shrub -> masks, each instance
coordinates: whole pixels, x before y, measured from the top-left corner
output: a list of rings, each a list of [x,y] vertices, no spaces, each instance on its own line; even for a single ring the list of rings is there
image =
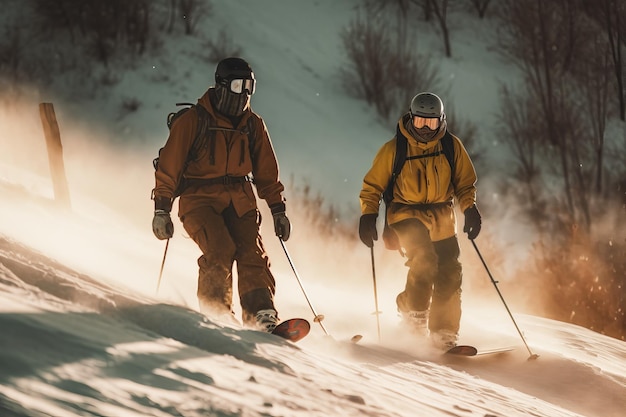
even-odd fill
[[[407,108],[411,98],[419,91],[438,91],[439,80],[430,60],[420,57],[408,47],[405,39],[394,38],[389,32],[388,27],[378,19],[369,18],[363,19],[358,14],[341,36],[348,60],[347,65],[341,69],[340,74],[344,89],[354,97],[363,99],[369,104],[373,106],[384,121],[395,120]]]

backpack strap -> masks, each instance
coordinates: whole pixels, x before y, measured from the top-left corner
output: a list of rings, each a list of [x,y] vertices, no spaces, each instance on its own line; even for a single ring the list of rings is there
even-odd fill
[[[393,198],[393,188],[397,178],[403,166],[406,161],[406,157],[408,144],[407,140],[402,134],[398,127],[396,135],[396,144],[391,176],[386,188],[383,193],[383,200],[388,205]]]
[[[209,142],[209,162],[211,165],[215,165],[215,157],[216,143],[214,134],[209,133],[220,130],[225,131],[235,131],[236,129],[217,127],[210,126],[211,117],[207,110],[202,105],[193,105],[196,107],[198,116],[198,129],[193,143],[189,160],[192,160],[196,158],[202,148],[207,146],[207,139]],[[255,125],[253,117],[249,117],[247,121],[246,126],[243,131],[248,137],[249,152],[252,160],[255,141]]]
[[[249,150],[250,158],[254,163],[254,149],[256,138],[256,130],[254,117],[250,116],[247,120],[246,127],[246,131],[248,138],[248,144]]]
[[[196,159],[200,151],[205,144],[204,140],[209,129],[210,116],[207,110],[203,106],[199,105],[192,105],[192,107],[195,107],[198,118],[198,122],[195,136],[190,149],[187,160],[188,162]],[[214,151],[210,154],[214,159]]]
[[[454,187],[455,162],[454,155],[454,143],[452,135],[446,130],[444,135],[441,140],[442,150],[450,166],[451,170],[451,181]]]
[[[441,139],[442,151],[438,151],[433,153],[407,157],[408,141],[400,131],[398,127],[396,135],[396,148],[393,165],[392,172],[389,183],[383,193],[383,199],[386,204],[389,204],[393,198],[393,189],[395,182],[403,167],[406,160],[418,159],[428,157],[437,156],[443,153],[447,160],[451,169],[451,181],[454,187],[455,160],[454,162],[454,148],[453,137],[447,130]]]
[[[406,161],[408,142],[406,138],[400,131],[398,126],[396,134],[396,146],[391,176],[388,184],[383,193],[383,199],[386,204],[389,204],[393,198],[393,188],[398,175],[399,175]]]

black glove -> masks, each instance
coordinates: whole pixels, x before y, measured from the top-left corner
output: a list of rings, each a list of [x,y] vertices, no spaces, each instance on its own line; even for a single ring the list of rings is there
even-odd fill
[[[173,235],[174,227],[169,212],[164,210],[157,209],[154,213],[154,217],[152,223],[152,227],[154,235],[160,240],[170,239]]]
[[[470,240],[474,240],[478,235],[481,229],[481,216],[476,206],[477,205],[473,205],[464,211],[465,219],[465,223],[464,227],[463,232],[467,233]]]
[[[284,212],[273,213],[274,224],[276,236],[283,240],[283,241],[287,241],[290,235],[291,227],[290,221]]]
[[[378,236],[376,226],[377,214],[364,214],[360,217],[359,228],[359,236],[362,242],[368,247],[373,247],[373,241],[378,240]]]

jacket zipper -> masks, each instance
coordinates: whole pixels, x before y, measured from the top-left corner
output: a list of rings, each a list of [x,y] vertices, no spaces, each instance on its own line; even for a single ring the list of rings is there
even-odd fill
[[[422,174],[420,169],[418,167],[417,172],[417,187],[418,193],[421,193],[421,184]]]
[[[433,161],[434,170],[435,174],[435,189],[436,193],[435,195],[436,197],[440,195],[440,181],[437,166],[436,161]]]

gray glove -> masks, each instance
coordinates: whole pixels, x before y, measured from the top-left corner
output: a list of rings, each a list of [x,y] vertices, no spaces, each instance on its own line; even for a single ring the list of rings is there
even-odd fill
[[[290,235],[291,225],[289,220],[284,212],[277,212],[273,214],[274,224],[276,236],[283,240],[283,241],[287,241]]]
[[[154,235],[160,240],[170,239],[173,235],[174,227],[170,215],[168,211],[156,209],[154,213],[154,217],[152,223],[152,227]]]

